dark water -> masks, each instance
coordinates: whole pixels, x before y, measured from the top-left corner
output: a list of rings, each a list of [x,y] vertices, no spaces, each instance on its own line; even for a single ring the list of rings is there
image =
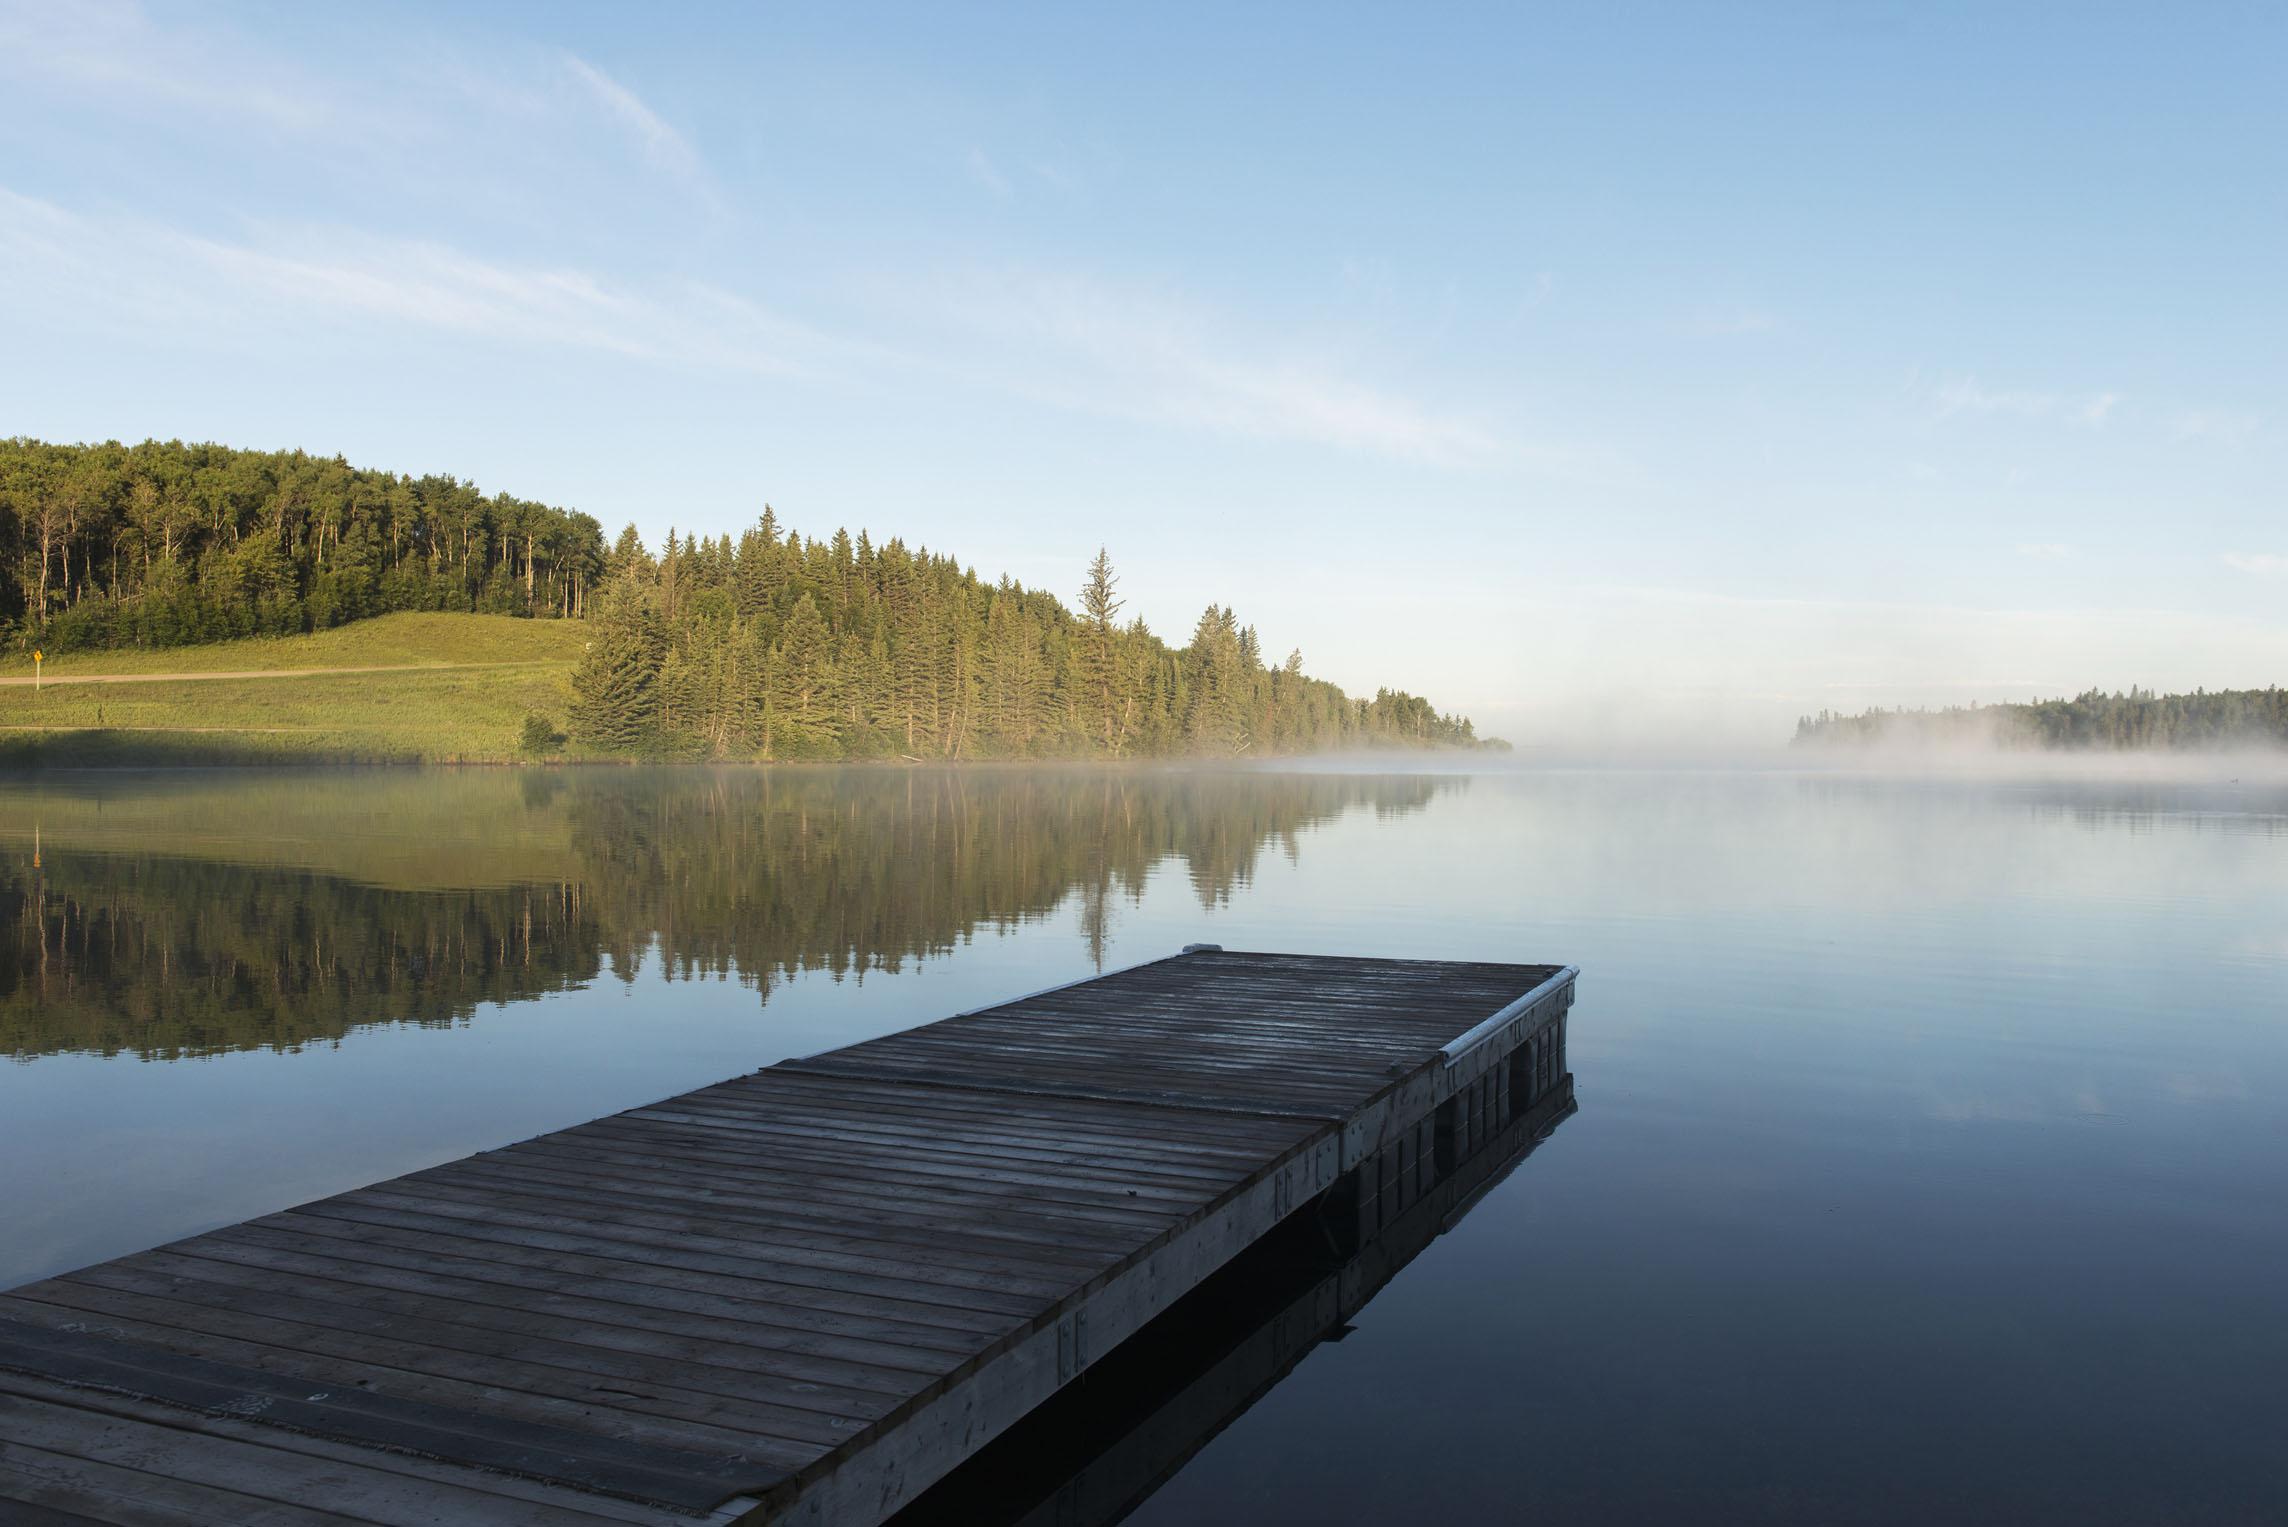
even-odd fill
[[[1585,969],[1569,1041],[1579,1109],[1530,1153],[1486,1164],[1482,1201],[1389,1256],[1380,1291],[1328,1333],[1278,1321],[1339,1268],[1266,1266],[1166,1349],[1192,1366],[1097,1385],[1097,1411],[1026,1446],[1045,1479],[1064,1448],[1112,1447],[1147,1395],[1199,1395],[1198,1375],[1257,1376],[1230,1400],[1155,1413],[1194,1430],[1109,1455],[1168,1476],[1134,1521],[2280,1521],[2288,1505],[2288,793],[2224,783],[1923,782],[1754,774],[774,773],[622,771],[44,777],[0,784],[0,1165],[0,1286],[141,1247],[1202,939],[1237,947],[1579,963]]]

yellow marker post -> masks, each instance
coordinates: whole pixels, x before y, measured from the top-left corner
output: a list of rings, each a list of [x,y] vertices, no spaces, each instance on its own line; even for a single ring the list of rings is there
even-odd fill
[[[36,649],[34,653],[35,669],[35,693],[39,692],[41,686],[40,683],[41,665],[44,655]]]

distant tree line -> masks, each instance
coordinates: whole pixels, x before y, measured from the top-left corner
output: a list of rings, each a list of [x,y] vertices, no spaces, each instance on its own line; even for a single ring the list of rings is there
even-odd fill
[[[1112,562],[1101,551],[1086,573],[1076,610],[1007,579],[989,584],[948,556],[841,530],[822,540],[783,530],[770,510],[738,540],[669,537],[654,558],[629,526],[614,546],[590,621],[595,635],[573,677],[572,734],[591,747],[643,756],[765,759],[1255,757],[1351,746],[1483,746],[1471,722],[1398,690],[1359,700],[1303,671],[1300,652],[1267,663],[1255,631],[1226,607],[1208,607],[1184,648],[1172,648],[1135,619],[1123,622]]]
[[[824,540],[783,532],[771,512],[737,540],[669,537],[655,557],[630,525],[608,549],[593,517],[478,489],[452,476],[411,477],[350,467],[343,459],[175,442],[60,446],[18,437],[0,442],[0,634],[13,648],[158,647],[311,631],[394,610],[453,610],[589,620],[594,633],[575,678],[569,726],[589,747],[636,756],[728,759],[1257,757],[1347,746],[1483,746],[1469,722],[1399,690],[1360,700],[1304,673],[1300,652],[1274,663],[1228,607],[1209,607],[1184,648],[1172,648],[1122,611],[1110,560],[1100,553],[1073,609],[1006,579],[991,585],[950,557],[841,530]],[[550,736],[549,718],[534,718],[533,741]]]
[[[1873,709],[1857,714],[1821,713],[1801,718],[1793,741],[1800,746],[1896,743],[2063,749],[2179,749],[2281,744],[2288,741],[2288,692],[2276,686],[2262,690],[2224,690],[2165,695],[2135,688],[2109,694],[2095,688],[2069,699],[1934,709]]]
[[[178,441],[64,446],[17,438],[0,441],[0,631],[14,647],[176,646],[247,636],[305,632],[397,610],[456,610],[543,616],[580,616],[605,563],[599,523],[584,514],[480,491],[450,476],[400,477],[298,452],[259,452]]]

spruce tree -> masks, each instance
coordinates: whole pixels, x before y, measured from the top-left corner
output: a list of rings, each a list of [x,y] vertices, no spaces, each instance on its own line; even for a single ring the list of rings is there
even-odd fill
[[[658,677],[664,653],[663,632],[648,592],[628,578],[614,584],[592,624],[592,635],[572,677],[573,700],[570,719],[572,734],[590,745],[614,751],[639,751],[651,742],[659,727]]]
[[[834,754],[832,745],[840,730],[831,634],[812,597],[807,592],[798,598],[784,622],[772,668],[772,705],[779,748],[792,755]]]
[[[1187,656],[1190,682],[1184,729],[1190,751],[1212,757],[1234,757],[1244,746],[1239,721],[1240,644],[1231,610],[1209,605],[1197,625]]]
[[[1079,670],[1085,694],[1091,740],[1107,756],[1118,756],[1124,750],[1118,700],[1120,674],[1114,618],[1124,602],[1115,597],[1116,580],[1107,549],[1102,546],[1090,566],[1080,594],[1084,634]]]
[[[636,526],[631,523],[624,527],[615,541],[605,561],[604,575],[613,583],[650,571],[651,561]]]

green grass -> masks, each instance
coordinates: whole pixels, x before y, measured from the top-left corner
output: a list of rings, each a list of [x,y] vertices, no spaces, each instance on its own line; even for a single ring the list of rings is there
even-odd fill
[[[576,662],[588,631],[582,622],[436,612],[405,612],[370,618],[309,635],[250,639],[208,645],[151,650],[132,648],[68,653],[50,657],[42,671],[50,677],[127,673],[225,671],[432,664],[469,664],[511,662]],[[34,668],[27,654],[14,654],[0,660],[0,677],[30,677]]]
[[[85,674],[234,672],[307,669],[398,668],[398,672],[322,673],[287,677],[159,680],[130,683],[0,687],[0,764],[320,762],[492,762],[516,759],[523,717],[535,711],[562,726],[569,700],[567,679],[587,636],[580,623],[465,614],[407,613],[375,618],[307,636],[244,641],[147,653],[124,651],[70,655],[46,667],[48,677]],[[5,676],[25,676],[29,665],[9,664]]]

